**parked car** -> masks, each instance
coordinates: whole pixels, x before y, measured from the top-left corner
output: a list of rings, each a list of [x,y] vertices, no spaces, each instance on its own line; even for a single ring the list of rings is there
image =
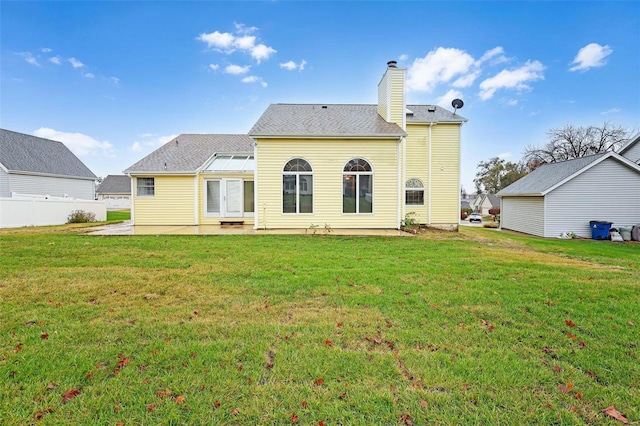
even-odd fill
[[[469,222],[471,223],[475,221],[481,223],[482,221],[482,215],[479,213],[473,212],[469,217]]]

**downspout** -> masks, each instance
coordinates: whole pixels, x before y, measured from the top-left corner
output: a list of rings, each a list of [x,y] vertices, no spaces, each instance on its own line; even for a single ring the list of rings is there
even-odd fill
[[[257,144],[257,140],[254,143],[254,162],[255,166],[254,171],[254,225],[253,229],[258,231],[259,227],[259,218],[258,189],[257,191],[258,185],[258,159]]]
[[[401,215],[402,205],[401,201],[402,193],[401,189],[402,185],[401,179],[402,175],[401,166],[401,153],[402,137],[399,137],[397,147],[397,181],[398,179],[397,188],[398,188],[397,195],[398,193],[397,200],[397,229],[401,229]]]
[[[194,178],[194,220],[195,226],[199,226],[199,208],[198,204],[199,188],[199,176],[197,172]]]
[[[130,219],[132,224],[135,225],[135,220],[134,218],[135,212],[134,205],[135,207],[135,202],[137,195],[134,190],[135,184],[134,186],[134,182],[135,178],[130,175],[132,174],[127,174],[130,178],[131,194],[132,194],[131,198],[130,211]]]
[[[403,161],[402,174],[402,179],[400,183],[400,201],[402,208],[401,217],[402,219],[406,218],[406,203],[405,188],[404,186],[406,182],[406,174],[407,162],[406,158],[407,152],[407,148],[406,137],[403,137],[402,140]]]
[[[434,123],[430,122],[429,126],[428,137],[428,195],[429,193],[428,200],[428,224],[431,225],[432,201],[432,127]]]

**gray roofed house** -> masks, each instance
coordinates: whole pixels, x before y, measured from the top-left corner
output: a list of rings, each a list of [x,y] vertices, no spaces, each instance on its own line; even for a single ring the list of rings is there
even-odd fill
[[[633,162],[640,165],[640,132],[638,134],[631,138],[626,145],[625,145],[620,149],[619,153]]]
[[[55,141],[8,130],[0,129],[0,197],[10,197],[12,193],[35,195],[44,195],[85,199],[94,199],[94,182],[96,178],[95,174],[62,143]]]
[[[97,197],[99,201],[105,201],[107,209],[125,209],[130,208],[131,188],[131,177],[124,175],[108,175],[98,187],[96,190]]]
[[[467,119],[435,105],[406,105],[406,71],[391,60],[378,83],[378,104],[301,104],[275,103],[268,106],[246,135],[182,134],[124,170],[132,179],[132,220],[135,225],[201,225],[250,224],[256,229],[275,228],[307,229],[310,225],[323,223],[335,228],[399,229],[408,214],[419,223],[450,230],[458,229],[460,213],[460,151],[461,127]]]
[[[123,172],[128,174],[134,173],[138,174],[147,172],[160,173],[174,173],[194,174],[210,160],[216,154],[253,154],[253,146],[255,142],[249,135],[235,134],[181,134],[128,168]]]
[[[571,231],[582,237],[591,237],[590,221],[607,221],[619,226],[628,226],[640,223],[640,166],[616,152],[607,152],[551,164],[545,164],[496,194],[501,198],[501,227],[543,237],[558,237],[563,233]]]

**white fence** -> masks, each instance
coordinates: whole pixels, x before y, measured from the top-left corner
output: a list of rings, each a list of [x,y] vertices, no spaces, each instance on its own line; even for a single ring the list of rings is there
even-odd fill
[[[74,211],[81,210],[94,213],[97,221],[106,221],[106,205],[105,201],[80,200],[65,198],[46,198],[22,197],[18,196],[13,198],[0,198],[0,228],[10,228],[28,226],[36,226],[57,225],[67,223],[69,215]]]

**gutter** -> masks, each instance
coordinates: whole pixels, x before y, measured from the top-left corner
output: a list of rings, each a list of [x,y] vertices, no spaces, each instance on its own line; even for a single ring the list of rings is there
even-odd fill
[[[363,134],[339,134],[317,135],[299,134],[301,135],[278,135],[272,134],[266,135],[250,134],[250,136],[254,138],[273,139],[334,139],[338,138],[351,139],[395,139],[402,136],[407,136],[406,131],[401,133],[383,134],[375,134],[371,135]]]
[[[90,180],[95,181],[98,177],[94,175],[94,177],[80,176],[68,175],[64,175],[49,173],[34,172],[18,170],[12,170],[4,169],[10,174],[27,175],[38,176],[49,177],[70,178],[77,179]]]

